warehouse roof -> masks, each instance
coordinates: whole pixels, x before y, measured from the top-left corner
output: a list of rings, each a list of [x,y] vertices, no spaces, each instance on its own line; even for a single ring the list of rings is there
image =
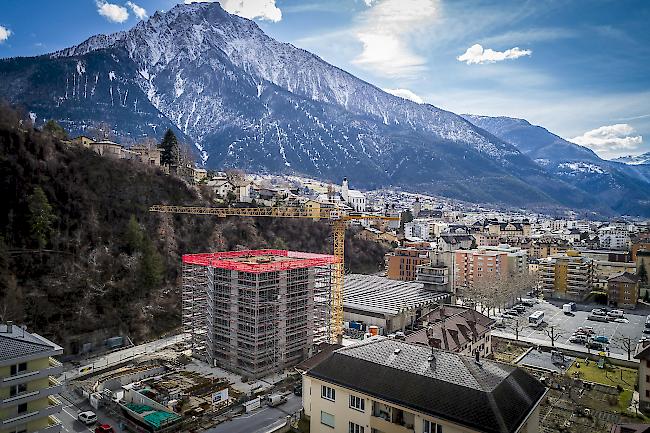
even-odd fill
[[[371,312],[376,313],[395,315],[404,310],[423,306],[443,300],[448,294],[424,289],[423,283],[392,280],[387,278],[369,275],[351,274],[344,277],[344,308]]]
[[[307,372],[309,376],[364,393],[439,418],[490,433],[508,433],[517,431],[537,405],[546,392],[546,388],[532,376],[523,370],[507,364],[484,360],[478,363],[470,357],[391,339],[375,337],[358,344],[340,349]]]

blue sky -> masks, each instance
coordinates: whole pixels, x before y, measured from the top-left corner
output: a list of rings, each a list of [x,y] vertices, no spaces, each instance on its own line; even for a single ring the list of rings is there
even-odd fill
[[[650,30],[650,2],[615,0],[588,1],[568,0],[549,1],[385,0],[220,0],[225,9],[255,20],[270,36],[308,50],[363,79],[392,92],[460,113],[523,117],[573,141],[592,147],[604,158],[650,151]],[[4,0],[0,13],[0,57],[39,55],[78,43],[95,33],[109,33],[130,28],[142,17],[173,7],[179,0],[64,0]]]

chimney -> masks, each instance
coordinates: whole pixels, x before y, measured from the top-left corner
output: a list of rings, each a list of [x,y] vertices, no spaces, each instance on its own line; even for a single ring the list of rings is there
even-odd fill
[[[480,359],[480,355],[478,350],[475,350],[475,363],[479,365],[481,365]]]
[[[12,333],[13,323],[13,321],[7,321],[6,323],[7,333]]]

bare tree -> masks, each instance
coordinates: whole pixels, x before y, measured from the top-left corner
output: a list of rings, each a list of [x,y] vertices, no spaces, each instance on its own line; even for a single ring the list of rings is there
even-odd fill
[[[524,330],[528,325],[528,322],[526,318],[520,317],[515,317],[510,323],[510,329],[512,329],[515,334],[516,339],[518,342],[520,332]]]
[[[555,341],[557,341],[562,335],[562,333],[556,331],[556,325],[552,325],[545,330],[545,331],[551,342],[552,347],[554,347]]]
[[[616,340],[615,345],[620,348],[626,351],[627,355],[627,359],[630,360],[632,351],[634,349],[633,344],[633,343],[630,337],[620,337],[620,338]]]

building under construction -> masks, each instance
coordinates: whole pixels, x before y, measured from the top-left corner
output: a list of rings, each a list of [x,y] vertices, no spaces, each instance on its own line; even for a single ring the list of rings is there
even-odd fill
[[[185,331],[191,335],[194,356],[214,365],[252,377],[262,377],[296,364],[309,355],[313,345],[327,339],[330,334],[331,280],[331,267],[340,260],[334,256],[279,250],[249,250],[243,251],[183,255],[183,268],[182,312]]]

